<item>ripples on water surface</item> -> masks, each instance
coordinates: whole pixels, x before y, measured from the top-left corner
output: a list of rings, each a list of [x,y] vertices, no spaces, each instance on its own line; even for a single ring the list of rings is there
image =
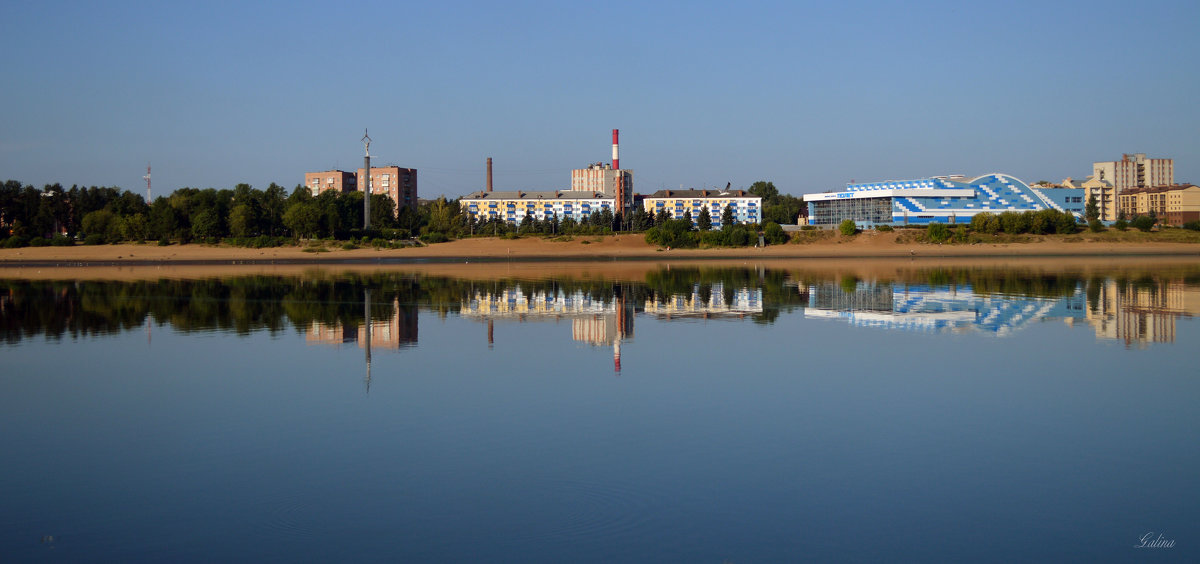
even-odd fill
[[[7,561],[267,560],[760,562],[797,560],[1196,560],[1200,528],[1194,483],[1200,473],[1197,359],[1200,266],[1178,261],[1121,266],[1015,267],[884,265],[721,267],[604,266],[551,276],[406,270],[316,271],[283,276],[237,275],[211,279],[39,280],[0,276],[1,390],[0,559]],[[1171,548],[1133,548],[1148,531],[1176,541]]]

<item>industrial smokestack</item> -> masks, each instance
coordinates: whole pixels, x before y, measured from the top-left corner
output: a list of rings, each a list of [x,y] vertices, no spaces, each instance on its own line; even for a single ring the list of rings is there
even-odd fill
[[[612,169],[619,169],[619,143],[618,139],[619,131],[618,129],[613,129],[612,134],[613,134],[612,145]]]
[[[492,158],[488,156],[487,161],[486,191],[487,192],[492,192],[493,188],[493,179],[492,162]]]

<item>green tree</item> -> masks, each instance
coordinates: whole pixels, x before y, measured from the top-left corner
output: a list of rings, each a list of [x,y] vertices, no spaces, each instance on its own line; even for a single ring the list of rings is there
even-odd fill
[[[145,215],[141,213],[137,213],[124,218],[122,233],[124,239],[142,242],[148,238],[150,232],[149,227],[149,223]]]
[[[307,238],[318,237],[321,227],[321,211],[318,205],[310,199],[306,201],[297,201],[290,204],[283,216],[283,223],[296,237]]]
[[[669,215],[665,209],[659,209],[655,214],[653,222],[654,226],[662,226],[670,219]]]
[[[767,244],[777,245],[786,243],[789,239],[788,235],[778,223],[772,222],[768,222],[764,225],[763,232],[764,239]]]
[[[527,213],[522,219],[518,228],[518,232],[522,234],[527,234],[535,232],[535,224],[534,215],[531,213]]]
[[[1075,234],[1078,230],[1078,222],[1075,216],[1069,212],[1056,212],[1057,216],[1058,216],[1055,222],[1055,232],[1059,234]]]
[[[275,183],[271,183],[261,197],[262,217],[262,225],[267,235],[278,236],[282,234],[286,228],[283,223],[282,217],[287,207],[287,195],[284,188]]]
[[[855,222],[851,219],[844,219],[839,225],[839,230],[842,235],[847,236],[854,236],[857,232],[857,227]]]
[[[241,238],[250,237],[257,235],[255,227],[257,223],[252,207],[247,203],[239,203],[230,211],[229,220],[229,231],[232,236]]]
[[[697,221],[697,226],[700,231],[709,231],[712,227],[712,220],[711,215],[707,207],[703,207],[700,212]]]
[[[748,192],[754,195],[762,198],[764,206],[776,203],[779,193],[773,182],[767,181],[755,181],[750,187]]]
[[[1000,218],[996,215],[988,212],[984,212],[974,215],[971,221],[971,229],[979,233],[996,234],[1002,229]]]
[[[205,208],[196,213],[192,218],[192,233],[195,238],[216,238],[223,236],[223,229],[221,223],[221,218],[215,209],[211,208]]]
[[[1100,214],[1095,194],[1089,194],[1085,208],[1085,218],[1090,222],[1099,218]]]
[[[1150,215],[1140,215],[1135,217],[1131,223],[1132,226],[1137,229],[1144,232],[1149,232],[1154,226],[1156,222],[1155,218]]]
[[[440,197],[429,204],[429,218],[427,226],[427,232],[436,232],[449,235],[453,233],[454,223],[454,216],[457,215],[456,211],[444,197]]]
[[[721,215],[721,227],[732,225],[734,224],[734,213],[731,205],[727,204],[724,208]]]
[[[115,220],[116,216],[110,210],[104,209],[91,212],[83,216],[82,221],[82,230],[85,235],[99,235],[106,238]]]
[[[926,236],[931,242],[938,243],[944,242],[950,239],[952,235],[948,226],[937,222],[928,224]]]
[[[372,229],[392,228],[396,227],[397,219],[394,200],[388,194],[373,194],[371,197],[370,212]]]
[[[999,218],[1003,231],[1008,234],[1018,234],[1028,232],[1030,228],[1030,223],[1031,213],[1021,213],[1013,211],[1005,211],[1000,214]]]
[[[161,197],[156,198],[150,210],[149,223],[150,237],[157,239],[166,239],[177,238],[180,220],[176,210],[170,204],[168,198]]]
[[[615,218],[612,210],[608,208],[604,208],[599,215],[599,219],[602,227],[606,230],[612,230]]]

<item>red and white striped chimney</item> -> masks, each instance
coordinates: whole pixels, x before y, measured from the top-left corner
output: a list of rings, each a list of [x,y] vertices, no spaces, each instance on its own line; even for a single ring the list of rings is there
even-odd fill
[[[613,129],[612,152],[612,169],[619,169],[619,146],[618,139],[619,129]]]

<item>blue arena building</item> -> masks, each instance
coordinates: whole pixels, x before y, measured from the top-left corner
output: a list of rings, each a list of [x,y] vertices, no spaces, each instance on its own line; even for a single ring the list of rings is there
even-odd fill
[[[860,228],[881,225],[926,225],[930,223],[969,223],[975,215],[982,212],[999,213],[1010,211],[1022,212],[1049,209],[1072,213],[1081,219],[1083,215],[1086,197],[1084,189],[1052,188],[1033,188],[1013,176],[1002,174],[988,174],[968,181],[963,177],[942,177],[905,181],[893,181],[848,185],[845,191],[803,195],[807,204],[809,223],[818,226],[834,226],[846,219],[852,219]]]

